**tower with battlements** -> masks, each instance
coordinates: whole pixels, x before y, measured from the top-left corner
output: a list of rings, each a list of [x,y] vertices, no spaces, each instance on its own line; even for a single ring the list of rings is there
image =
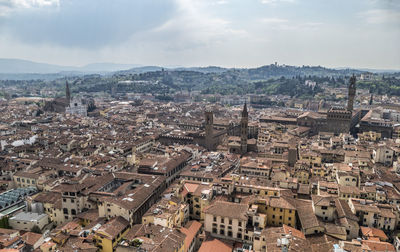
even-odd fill
[[[354,74],[352,74],[354,75],[350,78],[348,90],[348,99],[347,110],[349,111],[353,111],[354,97],[355,99],[356,91],[356,78]]]
[[[327,131],[332,132],[336,134],[343,133],[349,133],[352,125],[353,115],[353,108],[354,100],[356,93],[356,77],[353,75],[350,79],[348,89],[348,99],[347,108],[337,107],[332,107],[328,110],[327,115]]]
[[[71,100],[70,91],[69,85],[67,80],[66,83],[66,95],[67,103],[68,105]]]
[[[208,150],[212,150],[214,149],[213,130],[213,112],[208,110],[206,110],[204,116],[205,114],[205,146]]]
[[[241,141],[240,142],[241,150],[241,154],[243,154],[247,153],[248,149],[247,149],[248,131],[248,116],[247,105],[245,102],[241,116],[240,131],[240,137]]]

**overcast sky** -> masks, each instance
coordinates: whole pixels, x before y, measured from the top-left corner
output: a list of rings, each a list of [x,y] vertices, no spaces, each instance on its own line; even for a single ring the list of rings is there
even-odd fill
[[[96,62],[106,62],[170,66],[202,66],[215,65],[229,67],[251,67],[274,63],[296,65],[320,65],[330,67],[348,67],[394,69],[400,69],[400,0],[146,0],[0,0],[0,58],[18,58],[47,63],[78,66]]]

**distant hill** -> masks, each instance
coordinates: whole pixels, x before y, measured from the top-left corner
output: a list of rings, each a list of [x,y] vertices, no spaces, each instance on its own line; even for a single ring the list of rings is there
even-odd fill
[[[53,80],[59,78],[77,76],[77,77],[89,74],[99,74],[107,76],[114,75],[131,75],[156,72],[164,70],[172,73],[172,72],[190,79],[198,77],[196,73],[211,75],[218,79],[224,79],[227,81],[232,78],[235,80],[240,80],[253,81],[284,77],[288,78],[299,76],[326,76],[331,77],[355,74],[359,74],[363,72],[372,72],[377,73],[392,72],[396,70],[353,69],[349,68],[327,68],[320,66],[300,66],[278,65],[273,64],[261,66],[256,68],[225,68],[216,66],[200,67],[172,67],[150,66],[144,66],[136,64],[95,63],[79,67],[55,65],[24,60],[16,59],[0,59],[0,80],[28,80],[32,79]]]
[[[0,58],[0,74],[51,74],[63,72],[71,72],[94,73],[113,72],[115,71],[124,70],[139,66],[141,65],[135,64],[126,64],[104,63],[94,63],[79,67],[55,65],[43,63],[39,63],[31,61],[18,59],[10,59]]]
[[[63,71],[73,71],[77,68],[61,66],[34,62],[26,60],[14,59],[0,59],[0,73],[14,74],[25,73],[32,73],[36,74],[47,73],[55,73]]]

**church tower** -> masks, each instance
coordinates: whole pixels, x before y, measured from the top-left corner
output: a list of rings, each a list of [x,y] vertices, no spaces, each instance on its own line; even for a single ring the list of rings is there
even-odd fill
[[[248,116],[247,105],[245,102],[243,109],[241,117],[240,129],[241,139],[241,153],[243,154],[247,153],[247,149],[248,131]]]
[[[69,106],[69,102],[71,101],[70,92],[68,81],[66,81],[66,98]]]
[[[208,150],[212,150],[214,149],[214,145],[213,140],[214,142],[213,133],[213,112],[211,111],[205,111],[205,145]]]
[[[348,111],[352,111],[353,109],[354,100],[356,93],[356,78],[354,74],[353,75],[350,79],[350,81],[348,89],[348,100],[347,109]]]

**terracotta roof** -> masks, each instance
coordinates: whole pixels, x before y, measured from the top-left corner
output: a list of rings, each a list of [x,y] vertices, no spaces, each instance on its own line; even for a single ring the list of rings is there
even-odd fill
[[[285,197],[269,197],[268,199],[267,197],[267,202],[266,204],[271,207],[274,207],[286,209],[290,209],[295,210],[296,208],[295,204],[294,202],[290,202],[290,200]]]
[[[283,227],[282,225],[284,232],[284,233],[288,234],[290,233],[294,236],[298,238],[306,239],[305,238],[305,237],[304,233],[299,230],[296,229],[287,225],[283,224]]]
[[[200,222],[196,221],[193,221],[188,223],[187,228],[185,227],[183,227],[180,229],[182,233],[186,234],[186,239],[185,237],[184,243],[186,251],[190,248],[190,244],[191,244],[196,235],[199,231],[201,229],[202,225]]]
[[[315,227],[319,227],[320,225],[317,218],[314,213],[311,201],[307,201],[303,200],[304,201],[299,200],[297,209],[300,222],[303,229],[306,229]]]
[[[315,206],[325,206],[330,207],[328,206],[336,207],[334,206],[335,202],[335,199],[337,199],[337,197],[330,196],[326,196],[312,195],[312,199],[314,207]],[[330,204],[334,203],[333,204],[333,205]]]
[[[34,246],[35,243],[39,241],[38,240],[42,238],[42,234],[39,234],[31,232],[29,232],[25,233],[25,234],[21,236],[22,240],[26,242],[24,243],[30,244],[28,245]]]
[[[210,214],[215,216],[219,216],[226,217],[234,219],[247,220],[247,215],[248,205],[246,204],[240,204],[228,202],[219,201],[215,201],[215,202],[204,209],[205,214]]]
[[[386,241],[388,238],[385,233],[381,230],[376,228],[368,227],[361,226],[361,231],[363,235],[364,236],[369,238],[373,237],[377,237],[382,241]]]
[[[198,252],[209,252],[213,251],[224,252],[230,252],[233,250],[233,246],[230,244],[228,242],[213,238],[214,239],[203,241],[203,242]]]
[[[374,241],[370,240],[363,240],[362,243],[368,245],[369,248],[373,251],[380,252],[378,251],[387,252],[392,252],[396,251],[393,245],[387,242]]]
[[[186,189],[188,193],[192,193],[193,194],[199,186],[199,184],[189,183],[185,183],[184,185],[184,189]]]
[[[120,216],[119,216],[112,219],[108,222],[100,227],[101,228],[97,230],[96,233],[106,234],[110,240],[111,239],[112,239],[122,232],[129,224],[129,222],[122,217]]]

